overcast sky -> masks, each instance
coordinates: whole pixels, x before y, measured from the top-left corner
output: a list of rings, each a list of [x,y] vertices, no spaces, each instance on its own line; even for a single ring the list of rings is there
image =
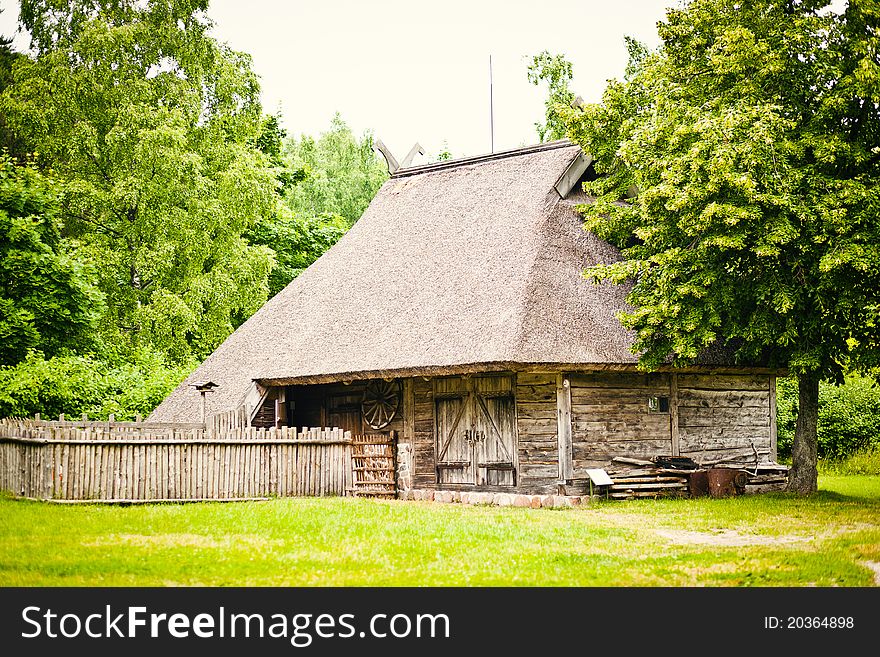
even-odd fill
[[[435,157],[445,142],[455,157],[489,152],[489,54],[493,59],[496,151],[537,142],[534,122],[542,120],[544,92],[526,82],[526,68],[529,57],[545,49],[565,54],[574,64],[574,90],[588,101],[599,99],[606,79],[621,76],[626,62],[624,35],[631,35],[653,46],[657,44],[656,25],[666,6],[678,6],[678,0],[557,0],[550,2],[515,0],[448,0],[432,3],[407,0],[211,0],[210,16],[215,20],[215,36],[252,55],[254,68],[261,78],[265,111],[281,110],[288,132],[316,134],[326,128],[337,110],[357,133],[371,128],[400,160],[417,140]],[[0,0],[0,33],[11,35],[16,28],[17,1]],[[26,48],[28,39],[19,37],[15,45]]]

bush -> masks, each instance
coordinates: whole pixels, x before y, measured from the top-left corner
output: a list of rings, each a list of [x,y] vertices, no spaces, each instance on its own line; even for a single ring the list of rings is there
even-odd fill
[[[106,419],[112,412],[118,420],[134,420],[136,415],[147,416],[164,398],[194,367],[195,363],[182,366],[167,366],[157,354],[150,352],[137,354],[130,363],[113,364],[88,356],[55,356],[47,360],[41,352],[31,351],[25,360],[13,366],[0,367],[0,417],[25,417],[40,413],[45,419],[54,418],[63,413],[70,417],[78,417],[85,413],[96,419]]]
[[[820,384],[818,431],[818,455],[820,459],[839,460],[860,453],[880,449],[880,387],[873,378],[856,374],[848,374],[842,386],[826,383]],[[795,430],[798,400],[797,381],[795,377],[778,380],[777,410],[778,452],[781,459],[790,457]]]
[[[875,449],[858,452],[844,459],[840,460],[824,461],[820,460],[819,465],[819,470],[821,474],[833,475],[861,475],[880,476],[880,450]]]

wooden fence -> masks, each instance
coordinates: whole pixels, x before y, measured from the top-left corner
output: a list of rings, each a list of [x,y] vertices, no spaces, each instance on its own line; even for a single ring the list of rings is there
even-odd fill
[[[352,490],[351,434],[340,429],[251,428],[231,427],[224,423],[178,424],[84,421],[53,421],[0,419],[0,489],[25,498],[76,501],[138,502],[156,501],[260,499],[275,496],[310,496],[343,495]]]

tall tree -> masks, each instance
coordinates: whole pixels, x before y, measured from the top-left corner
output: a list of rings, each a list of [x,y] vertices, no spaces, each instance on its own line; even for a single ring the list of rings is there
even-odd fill
[[[565,108],[570,107],[576,98],[570,87],[570,83],[573,76],[573,68],[571,63],[561,54],[554,55],[545,50],[533,58],[527,69],[527,76],[530,83],[539,87],[543,81],[547,84],[547,97],[545,101],[545,122],[535,124],[540,142],[566,138],[566,126],[560,114]]]
[[[276,294],[328,249],[357,221],[387,177],[386,171],[373,150],[373,140],[368,132],[359,141],[337,113],[329,129],[317,138],[305,135],[282,142],[286,135],[276,117],[267,117],[258,144],[271,157],[276,167],[277,190],[285,202],[270,216],[266,217],[248,231],[247,236],[251,243],[266,246],[275,254],[275,263],[269,275],[269,294]]]
[[[0,34],[0,95],[11,84],[13,77],[14,62],[26,56],[15,51],[12,46],[12,39]],[[13,131],[8,128],[4,114],[0,111],[0,150],[4,150],[10,155],[22,161],[27,160],[28,148],[19,136],[15,135]],[[4,10],[0,8],[0,14]]]
[[[841,378],[844,366],[869,367],[880,357],[880,82],[880,14],[874,1],[851,0],[840,14],[821,0],[763,0],[747,3],[730,0],[695,0],[669,12],[658,28],[663,43],[655,53],[638,52],[624,81],[610,81],[600,104],[560,111],[571,136],[595,157],[600,178],[587,186],[598,201],[583,208],[588,228],[622,248],[623,261],[590,269],[591,278],[634,283],[629,299],[636,309],[621,320],[636,333],[635,349],[646,367],[689,364],[702,350],[720,341],[732,349],[740,360],[788,368],[798,376],[799,408],[789,488],[803,494],[817,489],[816,440],[819,380]]]
[[[0,106],[11,128],[36,149],[39,166],[51,168],[66,190],[62,213],[66,232],[80,243],[80,251],[96,265],[108,305],[107,342],[156,347],[174,361],[208,353],[241,321],[265,301],[272,254],[266,247],[250,245],[241,235],[271,211],[277,201],[271,162],[256,146],[262,119],[257,82],[248,57],[212,40],[204,0],[22,0],[21,21],[31,35],[36,56],[15,62],[12,82],[0,98]]]
[[[340,215],[350,227],[357,221],[387,177],[387,171],[374,151],[372,135],[367,132],[358,140],[338,113],[333,119],[329,130],[321,134],[317,139],[303,134],[299,139],[289,139],[285,145],[284,154],[291,168],[302,172],[302,181],[290,188],[286,195],[287,204],[294,213],[301,217],[314,217]]]
[[[84,264],[65,253],[67,246],[61,236],[59,214],[59,191],[54,183],[29,166],[18,166],[9,156],[0,154],[0,366],[13,365],[23,360],[31,349],[38,350],[50,356],[65,350],[88,346],[98,315],[102,309],[102,296],[95,287]]]

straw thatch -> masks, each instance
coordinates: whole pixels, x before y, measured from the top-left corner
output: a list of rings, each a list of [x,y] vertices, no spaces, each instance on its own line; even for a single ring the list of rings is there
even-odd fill
[[[580,151],[566,141],[492,156],[402,170],[386,182],[358,223],[333,247],[229,337],[150,417],[154,420],[198,420],[198,394],[188,385],[195,380],[211,380],[221,386],[207,398],[209,413],[237,407],[254,379],[269,383],[325,382],[380,376],[422,375],[509,368],[518,364],[555,363],[609,365],[632,364],[631,337],[614,316],[625,307],[625,287],[591,284],[581,276],[585,266],[619,257],[614,247],[583,231],[571,199],[561,199],[553,186]]]

